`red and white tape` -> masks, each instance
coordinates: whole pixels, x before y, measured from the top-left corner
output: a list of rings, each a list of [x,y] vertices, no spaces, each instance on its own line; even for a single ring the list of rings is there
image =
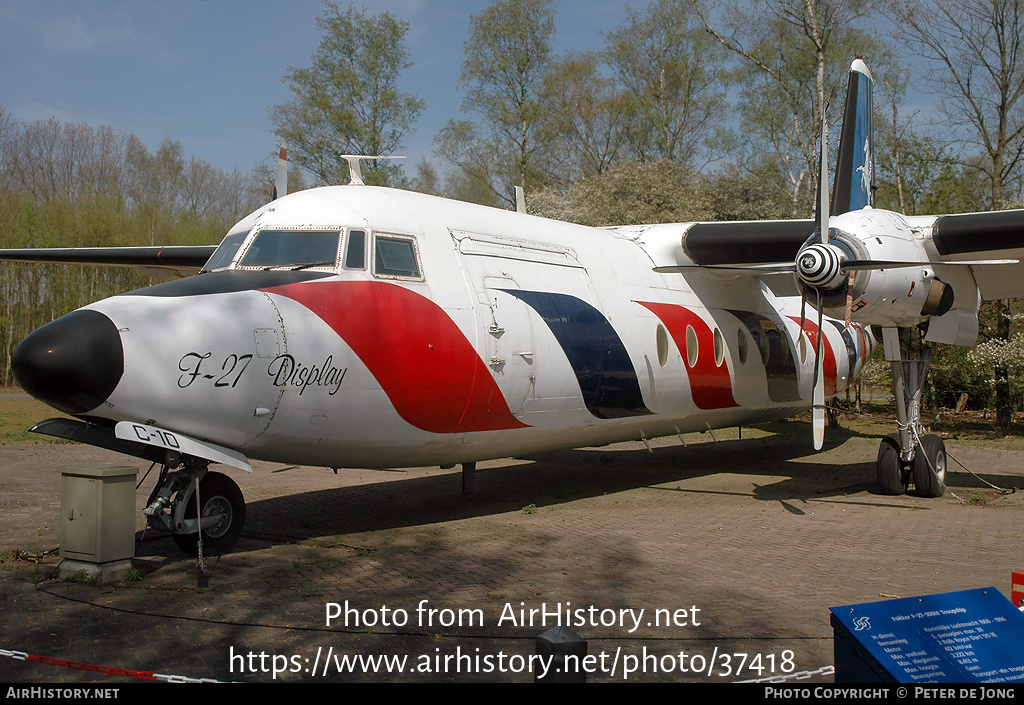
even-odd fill
[[[171,675],[84,663],[29,654],[24,652],[0,649],[0,656],[9,657],[13,659],[66,667],[72,669],[106,674],[123,676],[145,680],[175,683],[217,683],[224,682],[212,679],[199,679],[176,675]]]

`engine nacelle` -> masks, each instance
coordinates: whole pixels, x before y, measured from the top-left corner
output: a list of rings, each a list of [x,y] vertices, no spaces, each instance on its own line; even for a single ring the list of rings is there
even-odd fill
[[[852,295],[852,319],[865,324],[886,327],[913,327],[935,316],[941,316],[953,309],[957,296],[953,286],[938,277],[921,242],[917,239],[903,216],[885,210],[862,209],[830,218],[830,244],[844,251],[847,259],[904,262],[921,262],[920,266],[910,266],[857,270],[851,284],[848,280],[840,287],[829,292],[824,301],[826,312],[838,318],[844,317],[848,298]]]

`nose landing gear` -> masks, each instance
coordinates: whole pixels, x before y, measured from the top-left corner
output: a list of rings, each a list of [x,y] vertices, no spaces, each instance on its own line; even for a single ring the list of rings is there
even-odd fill
[[[160,531],[170,532],[177,546],[189,556],[198,556],[201,531],[203,554],[218,555],[228,552],[240,536],[244,525],[246,510],[243,496],[237,484],[227,475],[208,471],[208,461],[185,455],[177,468],[166,463],[162,466],[160,476],[144,511],[149,526]],[[197,502],[196,480],[198,476],[199,482]]]

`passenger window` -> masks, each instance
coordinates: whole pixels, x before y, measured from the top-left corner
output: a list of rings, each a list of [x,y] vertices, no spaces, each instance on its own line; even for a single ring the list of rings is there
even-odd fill
[[[716,327],[714,330],[713,337],[715,364],[720,367],[723,364],[725,351],[724,346],[724,340],[720,330]]]
[[[745,364],[747,359],[748,351],[748,343],[745,335],[743,329],[738,329],[737,332],[738,337],[737,340],[737,348],[740,364]]]
[[[658,325],[656,332],[657,350],[659,362],[660,366],[664,367],[667,364],[669,355],[669,344],[667,331],[663,325]]]
[[[380,277],[395,278],[411,278],[420,279],[421,275],[415,243],[411,238],[392,235],[383,235],[377,234],[375,238],[374,251],[374,274]]]
[[[365,255],[366,239],[365,232],[361,230],[349,230],[344,266],[349,269],[365,269]]]
[[[688,325],[686,329],[686,346],[688,365],[691,369],[697,364],[699,348],[697,336],[693,327]]]

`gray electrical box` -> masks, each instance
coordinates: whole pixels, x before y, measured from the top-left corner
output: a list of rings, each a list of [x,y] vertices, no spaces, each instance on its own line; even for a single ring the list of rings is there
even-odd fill
[[[138,471],[136,467],[91,463],[61,466],[61,540],[60,553],[62,558],[98,564],[130,559],[134,556],[135,534],[135,485]]]

